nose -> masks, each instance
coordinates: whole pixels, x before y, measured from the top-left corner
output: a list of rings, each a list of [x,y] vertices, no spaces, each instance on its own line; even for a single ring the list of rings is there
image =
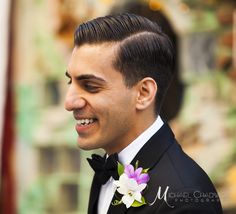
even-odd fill
[[[74,89],[72,85],[71,86],[68,90],[65,98],[65,109],[68,111],[72,111],[76,109],[81,109],[86,105],[86,101],[85,100],[79,93],[76,89]]]

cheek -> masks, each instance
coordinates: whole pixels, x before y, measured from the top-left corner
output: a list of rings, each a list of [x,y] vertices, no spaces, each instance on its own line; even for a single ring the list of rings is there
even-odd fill
[[[127,120],[134,115],[135,111],[135,102],[133,94],[129,91],[125,90],[119,90],[121,91],[116,90],[111,93],[102,95],[104,96],[97,96],[96,99],[93,99],[94,102],[91,102],[91,106],[96,113],[102,123],[103,123],[105,119],[106,124],[108,122],[116,123],[115,121]]]
[[[125,129],[128,126],[135,116],[135,110],[134,105],[131,98],[128,96],[119,97],[122,99],[117,99],[110,102],[110,106],[111,106],[108,110],[108,115],[107,115],[109,122],[113,124],[112,127],[122,128],[122,125]]]

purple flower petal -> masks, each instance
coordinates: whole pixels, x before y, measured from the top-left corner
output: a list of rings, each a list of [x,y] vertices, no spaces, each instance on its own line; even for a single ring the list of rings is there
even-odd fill
[[[134,167],[130,164],[128,165],[126,165],[124,171],[124,172],[129,178],[133,176],[134,172]]]
[[[150,179],[149,175],[146,173],[144,173],[140,175],[137,180],[136,180],[138,184],[145,183],[147,183]]]
[[[134,175],[135,173],[135,177],[139,177],[140,176],[143,169],[144,168],[140,167],[139,168],[135,170]]]

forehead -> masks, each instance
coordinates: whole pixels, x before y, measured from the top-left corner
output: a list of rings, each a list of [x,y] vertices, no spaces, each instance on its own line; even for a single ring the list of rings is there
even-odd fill
[[[81,46],[77,47],[74,48],[68,65],[68,71],[70,75],[89,74],[93,74],[101,76],[106,75],[109,71],[109,73],[113,71],[118,72],[114,70],[113,64],[114,60],[115,60],[117,48],[117,44],[113,43],[103,43],[101,44],[85,44]]]

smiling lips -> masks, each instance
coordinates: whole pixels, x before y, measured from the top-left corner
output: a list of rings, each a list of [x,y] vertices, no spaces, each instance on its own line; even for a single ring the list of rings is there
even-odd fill
[[[86,118],[82,119],[77,119],[77,121],[76,128],[77,132],[81,132],[84,131],[93,125],[96,120],[95,118]]]
[[[80,126],[83,126],[88,125],[96,121],[94,120],[96,119],[89,118],[91,119],[81,119],[77,120],[77,124]]]

